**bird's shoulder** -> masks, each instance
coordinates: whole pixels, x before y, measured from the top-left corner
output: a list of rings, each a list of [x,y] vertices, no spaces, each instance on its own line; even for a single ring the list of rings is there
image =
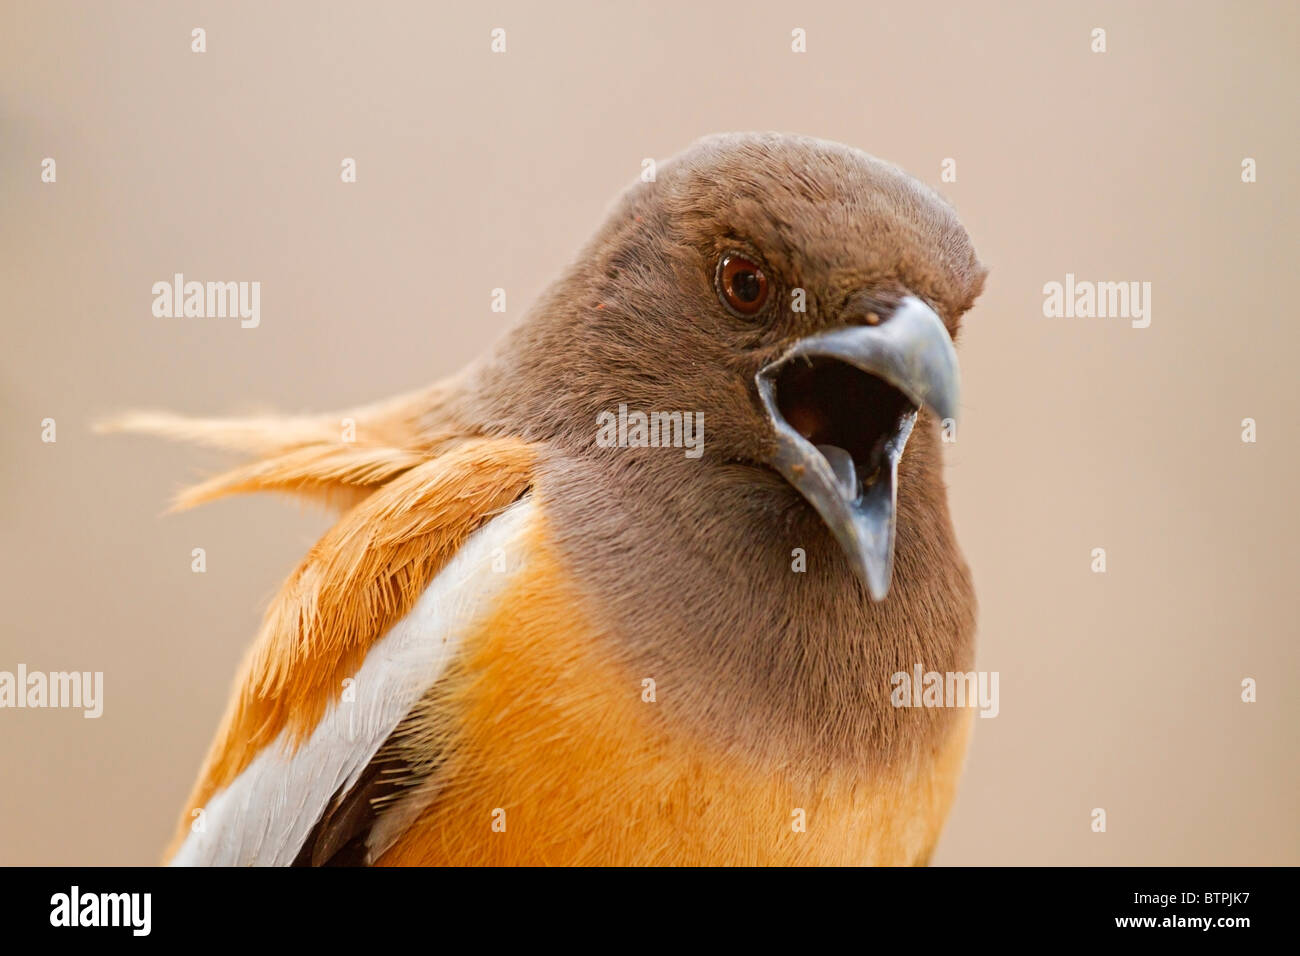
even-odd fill
[[[354,798],[386,784],[373,760],[455,661],[462,637],[492,607],[523,560],[537,508],[530,494],[537,455],[535,447],[515,439],[465,439],[380,486],[345,513],[306,556],[274,599],[258,637],[245,660],[236,690],[185,811],[173,850],[173,863],[291,863],[307,848],[310,863],[340,853],[374,822],[373,801]]]

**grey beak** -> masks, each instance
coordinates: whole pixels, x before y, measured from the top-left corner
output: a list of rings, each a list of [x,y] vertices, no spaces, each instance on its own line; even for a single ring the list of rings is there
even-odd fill
[[[954,346],[940,317],[919,299],[909,296],[880,324],[848,326],[799,340],[778,359],[762,368],[756,376],[758,393],[772,423],[778,444],[770,464],[806,498],[830,529],[875,602],[884,600],[890,588],[896,527],[897,468],[920,406],[928,406],[942,419],[955,419],[959,403],[959,372]],[[815,360],[830,360],[846,364],[893,387],[903,397],[896,420],[891,415],[883,434],[867,437],[874,442],[870,462],[831,441],[816,445],[786,420],[777,390],[783,374],[796,362],[810,363]],[[863,419],[872,409],[861,409]]]

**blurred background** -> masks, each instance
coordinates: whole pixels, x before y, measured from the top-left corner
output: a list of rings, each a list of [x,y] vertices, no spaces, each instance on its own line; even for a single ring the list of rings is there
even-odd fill
[[[557,275],[648,157],[664,159],[707,132],[772,128],[842,141],[897,163],[951,199],[992,274],[960,341],[966,406],[947,469],[956,526],[982,602],[977,667],[1001,673],[1000,716],[978,720],[958,800],[935,864],[1300,864],[1296,590],[1297,320],[1279,292],[1295,284],[1299,8],[1293,3],[745,3],[90,3],[6,1],[0,8],[0,560],[0,669],[104,671],[104,716],[88,721],[79,710],[0,710],[0,864],[151,864],[159,859],[219,718],[238,662],[272,593],[330,519],[280,498],[237,499],[162,518],[170,494],[228,459],[156,441],[92,434],[95,419],[138,406],[199,414],[334,410],[413,388],[457,370],[487,347]],[[261,281],[261,326],[242,330],[237,320],[154,318],[151,286],[179,272],[198,280]],[[1079,280],[1151,282],[1151,323],[1043,317],[1044,284]],[[508,313],[490,311],[495,287],[507,289]],[[1241,702],[1242,679],[1257,680],[1258,702]],[[207,573],[191,572],[191,550],[206,549]],[[1092,549],[1106,548],[1107,573],[1092,573]],[[1092,808],[1107,810],[1107,832],[1091,831]],[[1258,442],[1240,440],[1245,417],[1257,420]],[[356,159],[357,182],[341,182],[343,159]],[[57,421],[57,443],[41,441],[44,418]],[[56,160],[57,182],[41,182],[44,158]],[[506,30],[506,53],[489,50],[496,27]],[[206,53],[191,52],[193,29],[206,31]],[[1257,182],[1242,182],[1243,159],[1256,160]],[[806,53],[791,51],[793,30],[806,31]]]

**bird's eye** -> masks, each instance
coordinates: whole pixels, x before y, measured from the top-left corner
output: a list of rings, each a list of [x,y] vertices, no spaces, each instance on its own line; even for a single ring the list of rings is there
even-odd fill
[[[725,305],[734,312],[742,316],[752,316],[762,309],[768,297],[769,285],[766,275],[756,263],[736,253],[728,253],[720,260],[717,273],[717,283],[719,295]]]

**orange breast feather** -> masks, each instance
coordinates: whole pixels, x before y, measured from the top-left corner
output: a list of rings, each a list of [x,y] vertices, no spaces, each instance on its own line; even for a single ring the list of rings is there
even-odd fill
[[[723,757],[704,740],[661,724],[654,704],[642,700],[642,675],[623,672],[611,662],[547,541],[544,518],[534,524],[526,567],[491,618],[468,641],[456,685],[440,702],[439,724],[453,727],[439,797],[379,862],[384,865],[719,864],[913,864],[926,862],[953,798],[970,726],[969,719],[955,721],[950,737],[923,760],[876,780],[831,775],[810,786],[797,785],[767,770]]]

